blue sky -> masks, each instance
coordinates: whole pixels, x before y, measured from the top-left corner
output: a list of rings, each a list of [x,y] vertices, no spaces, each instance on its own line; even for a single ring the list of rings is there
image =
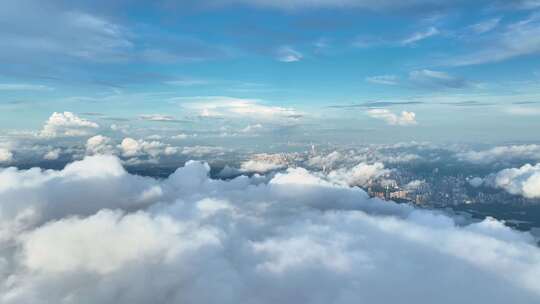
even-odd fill
[[[370,0],[299,0],[281,1],[259,0],[177,1],[53,1],[22,0],[2,3],[0,37],[0,128],[4,133],[16,130],[38,130],[53,112],[69,111],[86,118],[100,121],[102,126],[121,119],[131,126],[149,124],[158,129],[165,120],[145,118],[163,116],[178,122],[177,128],[187,131],[237,129],[259,124],[272,130],[295,126],[302,136],[338,138],[360,137],[365,141],[387,138],[393,140],[506,141],[535,141],[540,124],[540,2],[535,0],[510,1]]]

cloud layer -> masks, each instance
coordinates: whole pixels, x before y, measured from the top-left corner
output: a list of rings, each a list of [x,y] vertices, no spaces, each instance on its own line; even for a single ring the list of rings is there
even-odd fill
[[[487,303],[536,303],[540,298],[540,251],[529,234],[514,231],[493,219],[462,226],[459,221],[444,215],[370,198],[361,189],[351,187],[331,174],[313,173],[301,168],[290,169],[272,176],[242,176],[226,181],[209,179],[209,166],[199,162],[189,162],[166,179],[158,180],[128,174],[115,156],[93,156],[71,164],[61,171],[0,169],[0,302],[5,303],[247,303],[359,303],[390,303],[405,300],[416,303],[449,303],[464,302]],[[359,175],[367,168],[360,166],[355,169]],[[378,172],[382,167],[369,167]]]

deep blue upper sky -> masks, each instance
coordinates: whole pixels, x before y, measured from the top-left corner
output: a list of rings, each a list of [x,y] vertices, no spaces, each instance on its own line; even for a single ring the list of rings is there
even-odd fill
[[[57,1],[17,0],[0,3],[0,130],[38,129],[53,111],[71,111],[132,120],[143,115],[158,114],[191,121],[188,129],[219,129],[236,123],[239,128],[256,124],[276,126],[301,126],[309,132],[319,129],[371,131],[373,137],[400,135],[399,139],[502,140],[536,140],[540,122],[540,1],[358,0],[296,0],[108,1]],[[139,119],[131,124],[145,123]]]

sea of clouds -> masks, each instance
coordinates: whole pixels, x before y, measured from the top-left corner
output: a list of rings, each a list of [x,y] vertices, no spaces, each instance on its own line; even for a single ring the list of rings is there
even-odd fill
[[[274,175],[241,176],[230,180],[209,179],[209,165],[199,162],[189,162],[167,178],[161,180],[128,174],[117,157],[96,155],[74,162],[59,171],[37,169],[21,170],[14,168],[0,169],[0,303],[337,303],[538,303],[540,299],[540,250],[531,234],[515,231],[492,219],[470,224],[443,214],[371,198],[361,189],[349,186],[339,175],[311,172],[301,168],[292,168]]]

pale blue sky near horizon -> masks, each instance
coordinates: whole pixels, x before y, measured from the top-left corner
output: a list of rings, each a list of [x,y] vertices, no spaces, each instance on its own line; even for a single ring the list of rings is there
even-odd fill
[[[139,120],[144,115],[165,115],[182,122],[174,126],[185,131],[218,130],[231,126],[241,128],[256,124],[275,128],[295,126],[306,136],[323,136],[320,130],[326,130],[329,139],[359,136],[368,140],[383,136],[389,140],[432,140],[504,142],[509,141],[537,141],[540,128],[540,1],[499,1],[386,0],[290,1],[251,0],[184,1],[53,1],[22,0],[0,3],[0,132],[38,130],[53,112],[69,111],[105,126],[120,117],[133,125],[153,124],[158,126],[164,122]],[[354,136],[354,130],[366,130]]]

